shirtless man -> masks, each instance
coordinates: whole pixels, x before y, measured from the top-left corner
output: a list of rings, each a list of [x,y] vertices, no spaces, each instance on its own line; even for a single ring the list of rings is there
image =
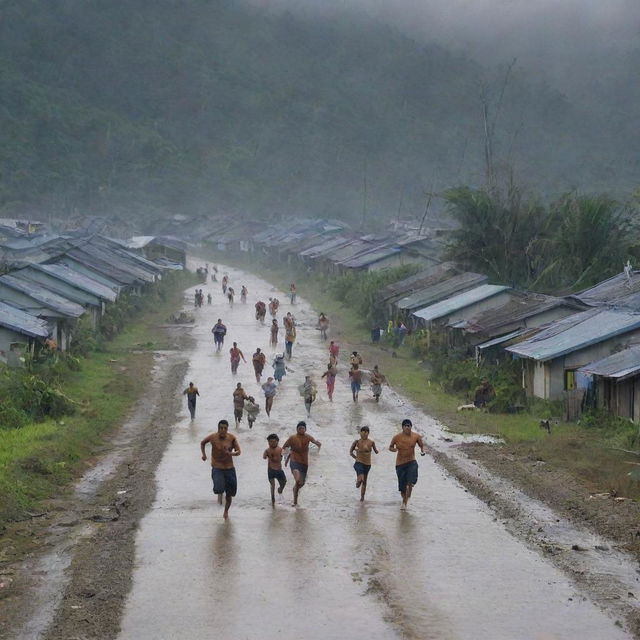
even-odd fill
[[[351,382],[351,386],[353,401],[356,402],[358,401],[358,397],[361,386],[362,380],[362,373],[359,368],[358,364],[353,364],[352,368],[349,372],[349,377]]]
[[[275,348],[278,343],[278,337],[279,327],[277,319],[273,317],[272,323],[270,329],[270,345]]]
[[[295,481],[293,489],[293,506],[297,506],[299,490],[305,485],[308,468],[308,456],[309,444],[313,443],[320,449],[322,443],[306,433],[306,422],[300,421],[297,425],[295,434],[289,437],[283,445],[282,449],[289,449],[289,454],[285,462],[285,466],[288,462]]]
[[[272,506],[275,505],[275,481],[277,480],[279,484],[278,490],[278,494],[282,494],[287,481],[286,476],[282,467],[282,456],[283,458],[282,448],[278,446],[279,440],[278,434],[271,434],[267,437],[268,447],[263,454],[263,458],[268,460],[267,468],[269,481],[271,489],[271,498]]]
[[[356,487],[361,489],[361,493],[360,502],[364,501],[367,484],[367,479],[371,466],[371,452],[379,453],[374,441],[369,438],[370,429],[367,425],[360,428],[360,438],[355,440],[352,444],[350,450],[350,456],[355,459],[354,468],[357,474]]]
[[[420,435],[412,431],[412,421],[405,418],[402,422],[402,432],[395,435],[392,439],[389,448],[390,451],[397,453],[396,462],[396,469],[399,490],[402,496],[402,510],[406,510],[408,501],[411,496],[413,486],[418,482],[418,466],[415,456],[415,447],[417,444],[420,448],[422,457],[426,454],[426,448]]]
[[[246,364],[246,361],[242,352],[238,347],[236,342],[233,342],[233,347],[229,350],[230,355],[231,371],[232,375],[236,375],[239,364],[241,358]]]
[[[196,409],[196,404],[197,396],[200,396],[198,389],[193,382],[189,382],[189,386],[183,391],[183,395],[187,395],[188,407],[192,421],[195,417]]]
[[[266,312],[266,304],[262,301],[258,301],[255,305],[256,315],[256,319],[262,323],[264,323]]]
[[[375,365],[370,375],[370,379],[372,391],[376,402],[378,402],[382,392],[382,384],[386,382],[386,378],[379,370],[378,365]]]
[[[260,348],[257,348],[255,352],[252,357],[252,362],[254,370],[257,384],[260,384],[261,378],[262,373],[266,362],[266,357],[264,353],[262,353]]]
[[[241,385],[241,383],[237,383],[237,386],[232,395],[233,395],[234,417],[235,421],[236,429],[238,428],[243,416],[245,401],[248,397]]]
[[[339,345],[332,341],[331,340],[329,347],[330,363],[333,367],[337,367],[339,351]]]
[[[224,420],[219,420],[217,433],[213,433],[203,439],[200,444],[203,462],[207,460],[205,448],[207,444],[211,444],[211,459],[213,491],[218,497],[218,502],[222,504],[222,495],[226,493],[225,507],[223,517],[227,519],[232,500],[237,491],[237,479],[232,457],[241,454],[240,446],[235,436],[228,433],[228,422]]]

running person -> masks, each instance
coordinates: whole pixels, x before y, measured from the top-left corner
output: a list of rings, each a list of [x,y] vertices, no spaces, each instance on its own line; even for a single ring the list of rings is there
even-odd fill
[[[330,364],[334,367],[337,367],[339,351],[339,345],[333,341],[331,341],[329,347]]]
[[[217,433],[213,433],[203,439],[200,444],[203,462],[207,460],[206,449],[206,444],[211,444],[211,460],[213,487],[213,491],[218,497],[218,502],[222,504],[222,495],[226,493],[225,507],[223,517],[227,519],[232,500],[237,492],[237,479],[232,457],[241,454],[240,446],[235,436],[228,433],[228,422],[224,420],[219,420]]]
[[[402,497],[402,504],[401,509],[406,509],[408,501],[411,496],[413,486],[418,482],[418,466],[415,456],[415,447],[417,444],[420,448],[422,457],[426,454],[426,448],[423,442],[421,435],[412,431],[412,421],[406,418],[402,422],[402,432],[395,435],[392,439],[389,448],[390,451],[397,453],[396,460],[396,471],[398,479],[398,487]]]
[[[216,351],[220,351],[222,347],[224,342],[224,338],[226,334],[227,330],[226,326],[222,323],[221,319],[218,319],[216,324],[213,327],[211,331],[214,337],[214,343],[216,346]]]
[[[239,382],[233,392],[233,396],[234,416],[235,421],[236,429],[238,428],[243,416],[245,401],[248,397],[246,393]]]
[[[297,423],[296,434],[289,437],[283,445],[282,449],[289,449],[289,454],[285,462],[285,466],[288,460],[295,483],[293,490],[293,506],[297,506],[299,490],[305,485],[308,468],[308,456],[309,444],[313,443],[320,449],[322,443],[306,433],[306,424],[303,420]]]
[[[242,285],[241,289],[241,293],[240,297],[241,303],[246,304],[247,300],[248,289],[247,289],[245,285]]]
[[[196,408],[196,398],[200,395],[198,389],[193,382],[189,382],[189,386],[183,391],[183,395],[187,395],[188,407],[190,413],[191,419],[192,420],[195,418]]]
[[[282,382],[282,378],[286,375],[286,366],[284,356],[284,354],[280,355],[279,354],[275,356],[274,361],[272,365],[274,370],[274,378],[280,383]]]
[[[282,456],[283,458],[282,448],[278,446],[279,440],[278,435],[273,433],[266,437],[269,445],[263,454],[263,459],[268,460],[267,468],[269,481],[271,489],[271,503],[275,506],[275,481],[277,480],[279,485],[278,490],[278,494],[282,494],[287,481],[286,476],[282,467]]]
[[[246,361],[242,352],[237,346],[237,342],[233,342],[233,347],[229,350],[230,356],[231,369],[232,375],[236,375],[239,364],[241,358],[246,364]]]
[[[326,378],[326,383],[327,391],[330,402],[332,402],[333,394],[335,385],[336,375],[336,370],[332,363],[329,363],[326,371],[322,374],[321,378]]]
[[[263,323],[266,315],[266,304],[262,301],[258,301],[255,305],[256,315],[256,319],[262,323]]]
[[[227,291],[227,296],[229,303],[230,306],[233,307],[234,301],[235,290],[231,287],[229,287]]]
[[[290,284],[289,292],[290,300],[292,305],[295,304],[297,295],[296,285],[293,283]]]
[[[361,494],[360,501],[364,501],[366,491],[368,474],[371,467],[371,452],[379,453],[374,441],[369,438],[370,431],[368,426],[364,426],[360,428],[360,438],[355,440],[352,444],[350,450],[350,455],[355,461],[353,467],[357,474],[356,487],[361,489]]]
[[[222,285],[223,296],[224,294],[225,296],[227,291],[228,279],[229,281],[228,275],[225,274],[222,279],[221,285]]]
[[[260,384],[261,378],[262,373],[266,362],[266,357],[264,353],[262,353],[260,348],[257,348],[255,352],[252,357],[252,362],[257,383]]]
[[[272,408],[274,398],[277,392],[277,386],[274,381],[273,377],[268,377],[267,382],[262,385],[262,387],[265,397],[265,411],[268,417],[269,416]]]
[[[316,387],[312,380],[310,376],[307,375],[303,384],[300,385],[299,390],[300,394],[303,398],[305,407],[307,413],[307,417],[310,417],[311,404],[315,401],[317,392]]]
[[[278,337],[279,327],[277,319],[273,317],[272,323],[270,329],[270,345],[275,348],[278,343]]]
[[[320,313],[318,321],[318,327],[320,331],[321,339],[326,340],[327,338],[327,333],[329,325],[329,321],[327,317],[324,313]]]
[[[383,374],[379,372],[378,365],[375,365],[370,375],[370,379],[372,391],[376,402],[378,402],[382,392],[382,384],[386,383],[386,378]]]
[[[291,360],[292,356],[292,348],[294,343],[296,339],[296,330],[295,325],[289,324],[286,329],[285,336],[285,348],[288,359]]]
[[[353,364],[352,368],[349,372],[349,376],[351,381],[351,387],[353,399],[354,403],[358,401],[358,397],[361,386],[362,380],[362,373],[359,368],[358,364]]]
[[[248,425],[251,430],[254,423],[260,411],[260,407],[256,402],[253,396],[248,396],[246,400],[244,408],[247,414]]]

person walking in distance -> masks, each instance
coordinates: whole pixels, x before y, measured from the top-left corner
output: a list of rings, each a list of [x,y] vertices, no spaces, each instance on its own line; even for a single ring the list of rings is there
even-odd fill
[[[241,455],[241,450],[237,438],[228,432],[229,423],[225,420],[219,420],[217,433],[213,433],[203,439],[200,444],[202,460],[207,461],[206,445],[211,444],[211,460],[213,488],[214,494],[218,496],[218,503],[222,503],[223,493],[225,496],[225,505],[223,517],[227,519],[232,500],[237,492],[237,479],[232,457]]]
[[[242,352],[238,347],[236,342],[233,342],[233,345],[229,352],[230,356],[231,369],[232,375],[236,375],[239,364],[241,358],[246,364],[246,361]]]
[[[298,506],[298,497],[300,489],[305,485],[308,468],[308,456],[309,444],[313,443],[320,449],[322,443],[306,433],[306,424],[303,420],[297,423],[296,433],[288,438],[283,445],[283,450],[289,450],[289,454],[286,459],[285,466],[288,462],[295,481],[293,489],[293,506]]]
[[[327,337],[327,333],[329,326],[329,321],[326,315],[322,312],[319,316],[318,323],[318,327],[320,331],[321,339],[326,341]]]
[[[265,396],[265,411],[268,417],[269,416],[273,405],[273,401],[275,396],[277,392],[277,386],[274,381],[273,377],[268,377],[266,382],[262,386],[263,391]]]
[[[283,456],[282,449],[279,445],[279,436],[273,433],[267,436],[268,446],[263,455],[263,459],[268,460],[267,467],[268,475],[271,491],[271,500],[272,506],[275,505],[275,481],[277,480],[279,485],[277,490],[278,494],[282,494],[287,481],[286,476],[282,467],[282,458]]]
[[[266,362],[266,357],[264,353],[262,353],[260,348],[257,348],[255,352],[252,357],[252,362],[257,383],[260,384],[261,378],[262,373]]]
[[[292,350],[293,344],[296,339],[296,330],[295,325],[291,324],[287,326],[285,334],[285,348],[286,354],[288,359],[291,360],[292,356]]]
[[[412,422],[408,419],[404,419],[401,425],[402,431],[393,437],[389,446],[389,451],[397,453],[396,460],[396,472],[398,480],[398,489],[402,497],[402,504],[401,509],[405,510],[411,496],[412,490],[418,480],[418,466],[415,456],[415,446],[419,446],[422,456],[426,455],[426,448],[423,442],[421,435],[412,431]]]
[[[337,368],[339,351],[339,345],[333,341],[331,341],[329,347],[329,356],[330,364],[335,368]]]
[[[240,297],[241,303],[246,304],[247,300],[248,289],[247,289],[245,285],[242,285],[241,289],[241,293]]]
[[[356,488],[360,488],[361,492],[360,501],[364,501],[366,491],[368,475],[371,467],[371,452],[379,453],[374,441],[369,438],[370,429],[367,425],[360,428],[360,437],[353,442],[350,449],[350,455],[355,461],[353,466],[357,476],[356,481]]]
[[[276,318],[273,318],[272,323],[270,327],[270,344],[273,348],[277,347],[278,341],[279,326]]]
[[[192,421],[195,417],[196,409],[196,398],[200,395],[198,389],[193,382],[189,382],[188,387],[183,391],[183,395],[187,396],[188,408]]]

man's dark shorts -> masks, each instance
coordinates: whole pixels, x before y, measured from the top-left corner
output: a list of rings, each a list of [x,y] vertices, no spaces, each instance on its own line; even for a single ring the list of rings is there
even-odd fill
[[[237,480],[235,468],[225,469],[212,468],[213,492],[214,494],[219,495],[224,493],[232,497],[236,495],[237,489]]]
[[[268,480],[277,480],[279,484],[283,485],[286,484],[286,476],[284,470],[280,469],[276,470],[268,468]]]
[[[307,465],[291,460],[290,463],[290,468],[292,472],[296,470],[305,475],[307,474],[308,469],[308,465]]]
[[[243,415],[243,409],[235,409],[234,407],[234,418],[239,421],[240,420],[242,419]]]
[[[401,492],[405,491],[407,484],[416,485],[418,480],[418,465],[417,461],[413,460],[406,463],[395,467],[398,479],[398,483],[399,491]]]
[[[361,462],[357,461],[356,461],[353,466],[354,470],[355,470],[357,475],[363,475],[366,477],[370,471],[371,465],[367,465]]]

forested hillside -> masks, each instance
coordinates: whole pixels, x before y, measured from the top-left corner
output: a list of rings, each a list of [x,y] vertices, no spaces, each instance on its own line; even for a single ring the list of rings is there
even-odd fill
[[[425,189],[480,184],[484,179],[481,87],[489,100],[490,118],[496,117],[494,149],[498,160],[513,166],[519,179],[543,193],[556,194],[572,186],[617,194],[633,189],[638,170],[638,129],[628,127],[628,118],[605,124],[580,104],[573,104],[561,93],[514,67],[498,105],[506,67],[490,69],[437,46],[416,42],[387,26],[350,15],[314,22],[290,13],[246,6],[234,0],[62,0],[58,2],[19,0],[2,3],[0,26],[0,214],[59,215],[76,210],[148,221],[171,212],[233,212],[240,215],[300,213],[361,220],[363,209],[371,222],[383,222],[395,214],[402,198],[405,212],[419,214]]]

